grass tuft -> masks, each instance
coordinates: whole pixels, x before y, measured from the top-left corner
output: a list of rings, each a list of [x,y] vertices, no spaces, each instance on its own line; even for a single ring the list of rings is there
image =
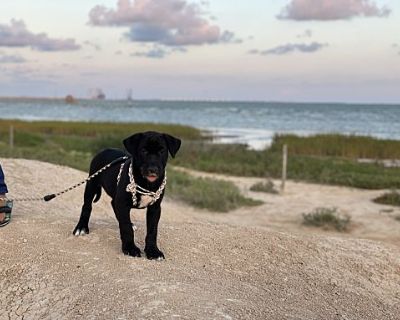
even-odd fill
[[[269,180],[265,182],[259,182],[251,186],[250,189],[252,191],[258,192],[262,192],[274,194],[278,194],[279,193],[275,188],[273,181]]]
[[[388,193],[385,193],[382,195],[374,199],[373,202],[381,204],[389,205],[394,206],[400,206],[400,194],[398,191],[394,190]]]
[[[325,208],[321,207],[316,209],[309,213],[303,213],[303,224],[310,226],[321,227],[324,229],[333,229],[342,232],[347,231],[351,220],[351,216],[344,214],[340,214],[337,210],[337,208]]]
[[[261,205],[263,202],[249,198],[244,197],[233,183],[225,181],[206,178],[196,178],[192,177],[188,174],[169,169],[168,172],[168,181],[167,194],[171,195],[171,197],[185,202],[198,208],[206,209],[217,212],[227,212],[243,206],[254,206]]]

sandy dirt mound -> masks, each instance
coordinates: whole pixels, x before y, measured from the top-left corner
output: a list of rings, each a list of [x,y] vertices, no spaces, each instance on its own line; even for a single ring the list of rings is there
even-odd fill
[[[256,207],[238,209],[227,214],[217,214],[204,212],[202,219],[206,219],[211,222],[243,226],[253,226],[273,228],[274,230],[287,232],[329,234],[344,237],[353,237],[389,242],[396,245],[400,245],[400,222],[395,219],[400,216],[400,207],[396,207],[374,203],[372,200],[390,190],[366,190],[337,186],[321,185],[301,182],[287,181],[284,194],[273,194],[250,191],[250,187],[255,183],[265,181],[265,179],[255,178],[235,177],[201,172],[180,168],[175,168],[195,176],[232,181],[247,196],[263,201],[263,205]],[[339,234],[335,231],[329,232],[316,228],[310,228],[302,225],[303,218],[301,214],[310,212],[319,207],[335,208],[341,213],[350,215],[352,221],[349,232]],[[281,181],[275,179],[274,184],[279,191]],[[198,214],[192,216],[197,219]]]
[[[289,234],[262,227],[240,226],[209,222],[208,217],[200,218],[204,213],[167,199],[164,203],[159,235],[159,244],[167,259],[161,262],[149,261],[144,258],[130,258],[121,254],[118,227],[106,196],[95,207],[92,217],[90,235],[77,238],[71,234],[79,215],[83,191],[81,187],[49,203],[15,203],[12,222],[0,231],[0,319],[313,319],[398,319],[400,311],[400,249],[394,245],[359,239]],[[41,195],[57,191],[86,177],[84,172],[36,161],[0,159],[6,174],[11,196]],[[144,242],[144,211],[133,211],[132,216],[138,226],[137,243],[142,249]]]

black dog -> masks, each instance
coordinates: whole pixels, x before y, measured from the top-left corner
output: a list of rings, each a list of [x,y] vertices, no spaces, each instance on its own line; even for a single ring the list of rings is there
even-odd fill
[[[144,250],[148,259],[163,259],[165,254],[157,248],[157,233],[161,210],[161,202],[164,194],[165,180],[165,170],[168,158],[168,151],[174,158],[181,145],[181,140],[169,135],[155,132],[146,132],[133,135],[123,141],[125,147],[131,156],[128,160],[121,160],[120,164],[115,164],[91,180],[87,182],[84,195],[84,202],[79,222],[72,233],[77,236],[90,233],[88,226],[93,202],[99,201],[101,194],[102,187],[112,199],[111,203],[119,224],[123,253],[135,257],[141,257],[141,252],[134,242],[134,234],[130,217],[130,208],[142,208],[147,207],[146,219],[147,231]],[[121,149],[106,149],[95,156],[91,162],[89,175],[93,174],[106,165],[126,155]]]

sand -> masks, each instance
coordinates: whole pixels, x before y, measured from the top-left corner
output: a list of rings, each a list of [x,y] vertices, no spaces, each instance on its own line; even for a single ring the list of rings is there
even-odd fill
[[[125,256],[121,253],[118,227],[107,197],[103,196],[99,203],[95,205],[90,225],[92,233],[84,237],[74,237],[71,233],[79,217],[83,187],[75,190],[48,203],[15,203],[12,222],[0,230],[0,319],[375,319],[400,319],[400,258],[399,239],[400,223],[393,219],[396,211],[388,212],[387,208],[373,203],[369,200],[380,192],[289,182],[284,195],[268,195],[249,192],[248,188],[256,179],[222,177],[236,182],[246,195],[266,201],[264,205],[254,208],[243,208],[227,214],[219,214],[195,209],[166,197],[159,229],[159,245],[166,255],[166,260],[159,262]],[[42,195],[60,190],[85,178],[87,174],[73,169],[30,160],[0,159],[7,178],[11,197]],[[350,233],[342,234],[303,227],[301,223],[301,214],[317,206],[335,206],[351,214],[355,224]],[[144,211],[132,210],[132,218],[138,226],[137,243],[143,250],[144,238]]]

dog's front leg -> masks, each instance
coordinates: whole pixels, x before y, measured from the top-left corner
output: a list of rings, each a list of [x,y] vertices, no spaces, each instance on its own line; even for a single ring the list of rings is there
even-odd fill
[[[125,255],[136,257],[140,257],[141,253],[140,249],[135,245],[134,240],[134,232],[132,228],[132,225],[130,217],[130,206],[125,205],[123,201],[113,201],[112,205],[114,209],[119,224],[121,241],[122,241],[122,250]]]
[[[155,204],[147,208],[146,218],[147,232],[145,243],[145,248],[144,250],[148,259],[165,259],[163,252],[158,249],[157,244],[157,240],[158,224],[160,219],[161,211],[160,203],[155,203]]]

